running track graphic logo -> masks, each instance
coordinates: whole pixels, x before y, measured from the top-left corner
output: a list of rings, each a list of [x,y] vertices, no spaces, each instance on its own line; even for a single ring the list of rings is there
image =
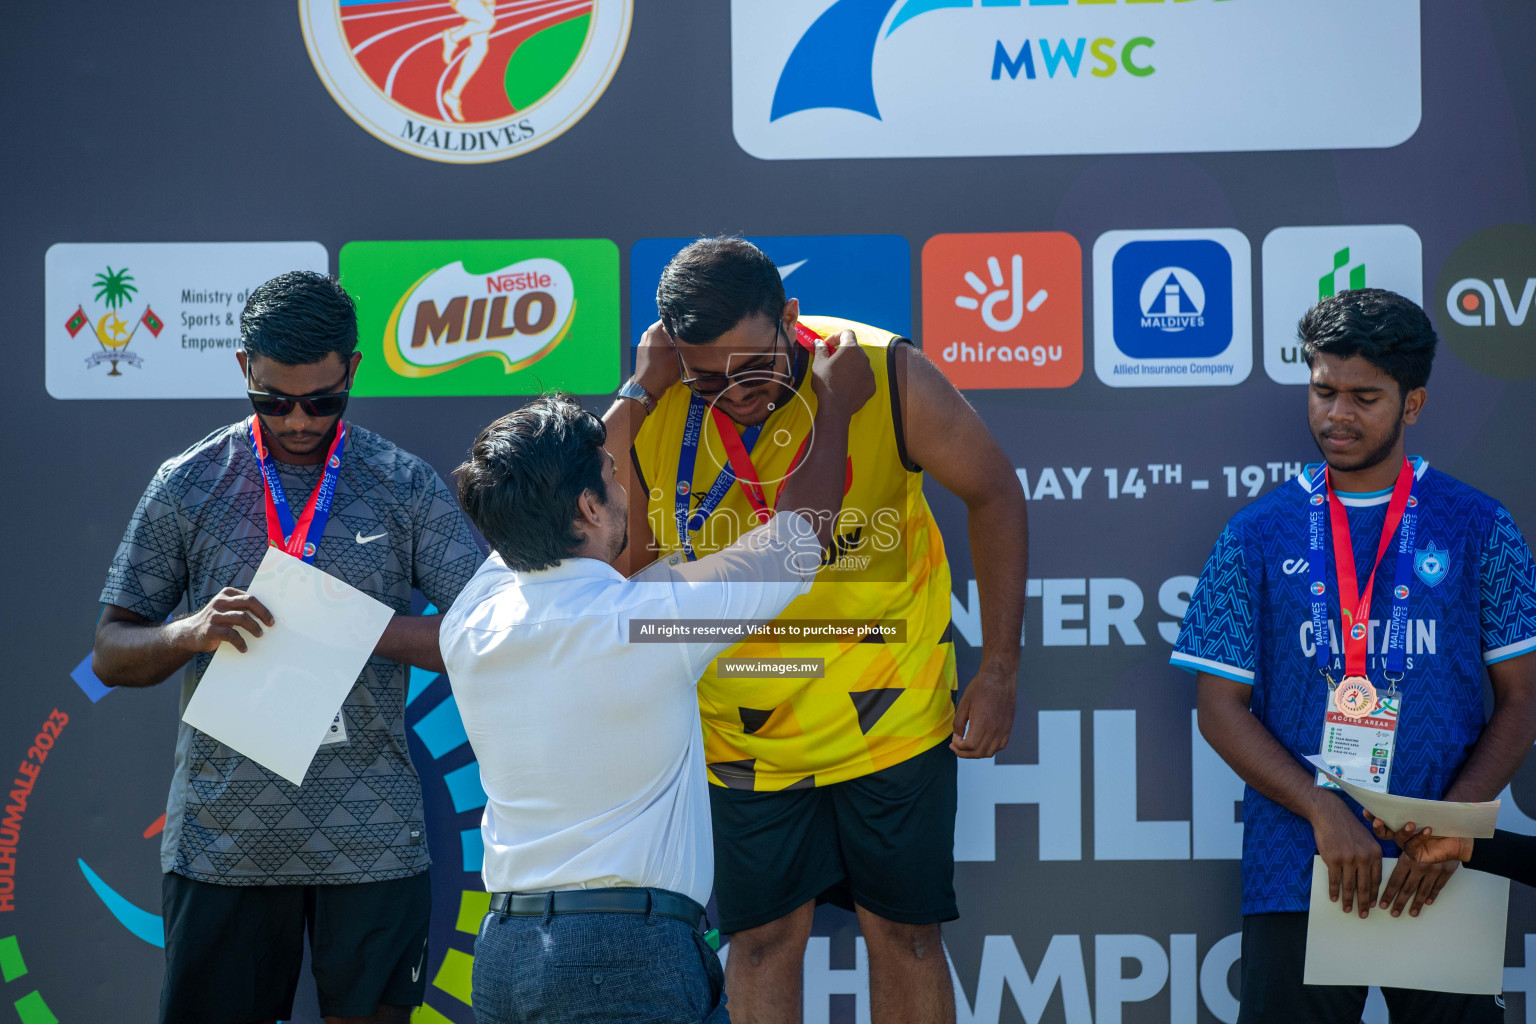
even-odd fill
[[[542,146],[573,126],[603,94],[623,55],[632,18],[632,0],[300,0],[301,23],[309,55],[328,92],[351,118],[381,141],[413,155],[448,163],[483,163],[509,158]]]

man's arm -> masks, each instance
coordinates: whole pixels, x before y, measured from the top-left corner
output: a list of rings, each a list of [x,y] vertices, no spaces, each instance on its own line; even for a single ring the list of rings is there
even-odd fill
[[[1328,869],[1330,899],[1341,904],[1345,914],[1357,907],[1360,918],[1366,918],[1381,885],[1381,853],[1368,828],[1354,816],[1340,796],[1314,785],[1314,775],[1305,769],[1249,710],[1251,685],[1207,673],[1198,674],[1198,722],[1201,735],[1246,784],[1310,822],[1318,849]]]
[[[1494,696],[1494,709],[1482,733],[1443,799],[1458,801],[1483,801],[1495,799],[1512,779],[1536,741],[1536,654],[1526,654],[1487,667]],[[1427,864],[1404,856],[1400,859],[1381,896],[1381,905],[1391,905],[1395,917],[1408,905],[1410,916],[1417,916],[1422,907],[1432,903],[1460,863],[1456,860]]]
[[[442,613],[428,616],[394,615],[374,648],[373,655],[438,673],[446,672],[439,643]]]
[[[235,588],[227,587],[192,615],[167,622],[159,623],[117,605],[104,603],[95,634],[91,669],[108,686],[146,687],[160,683],[186,664],[196,653],[216,650],[221,643],[228,643],[244,654],[249,643],[241,628],[254,637],[262,636],[262,625],[273,625],[272,615],[257,599]]]
[[[891,386],[899,387],[905,442],[910,458],[967,504],[968,531],[979,596],[983,646],[981,668],[967,686],[956,711],[952,746],[961,757],[986,758],[1005,748],[1011,733],[1017,687],[1028,556],[1027,510],[1023,491],[1013,466],[970,405],[930,361],[907,345],[896,349],[896,374]]]
[[[1495,799],[1510,782],[1536,742],[1536,653],[1531,653],[1487,666],[1494,699],[1493,711],[1482,733],[1443,799],[1457,801],[1483,801]]]
[[[656,544],[648,515],[649,495],[636,470],[633,446],[648,412],[638,400],[616,398],[602,419],[607,431],[605,448],[613,459],[616,480],[624,489],[628,497],[628,519],[629,543],[614,565],[623,575],[630,576],[657,558]],[[634,378],[656,402],[679,378],[677,359],[667,335],[658,320],[647,330],[636,350]]]

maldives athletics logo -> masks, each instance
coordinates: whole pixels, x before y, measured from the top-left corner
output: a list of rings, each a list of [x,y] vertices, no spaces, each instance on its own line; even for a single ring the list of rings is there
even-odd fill
[[[483,163],[520,155],[556,138],[587,113],[606,88],[623,56],[632,18],[632,0],[384,0],[299,0],[302,29],[312,62],[332,97],[358,124],[385,143],[418,156],[449,163]]]

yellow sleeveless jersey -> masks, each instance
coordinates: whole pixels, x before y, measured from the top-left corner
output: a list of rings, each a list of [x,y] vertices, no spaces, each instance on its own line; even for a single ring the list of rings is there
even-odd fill
[[[698,684],[710,782],[734,788],[768,791],[826,785],[872,773],[920,754],[951,736],[956,675],[951,630],[950,574],[941,536],[922,491],[922,471],[906,457],[895,378],[894,346],[909,343],[883,330],[835,318],[802,317],[800,323],[823,337],[851,328],[869,357],[877,393],[852,418],[849,435],[850,478],[835,536],[811,590],[788,606],[781,618],[803,620],[905,621],[906,642],[746,642],[726,651],[726,658],[824,658],[825,678],[720,678],[713,663]],[[676,479],[691,393],[679,383],[661,397],[636,438],[635,452],[648,494],[648,519],[662,555],[681,550],[674,505],[680,486],[686,483],[692,510],[728,461],[712,417],[706,415],[691,481]],[[817,401],[807,383],[768,418],[750,455],[771,506],[809,429]],[[758,524],[740,485],[735,483],[692,540],[699,558],[729,545]]]

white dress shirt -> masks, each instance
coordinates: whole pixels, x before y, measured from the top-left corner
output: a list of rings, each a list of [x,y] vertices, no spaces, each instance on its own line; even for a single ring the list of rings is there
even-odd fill
[[[495,554],[483,564],[442,619],[441,651],[488,798],[483,817],[484,884],[490,892],[625,886],[659,887],[705,902],[712,887],[713,859],[709,799],[696,685],[704,666],[736,641],[726,637],[715,643],[629,643],[630,619],[772,619],[810,587],[822,553],[808,518],[788,512],[744,535],[737,544],[694,562],[658,563],[630,580],[602,561],[573,557],[546,571],[516,573]]]

